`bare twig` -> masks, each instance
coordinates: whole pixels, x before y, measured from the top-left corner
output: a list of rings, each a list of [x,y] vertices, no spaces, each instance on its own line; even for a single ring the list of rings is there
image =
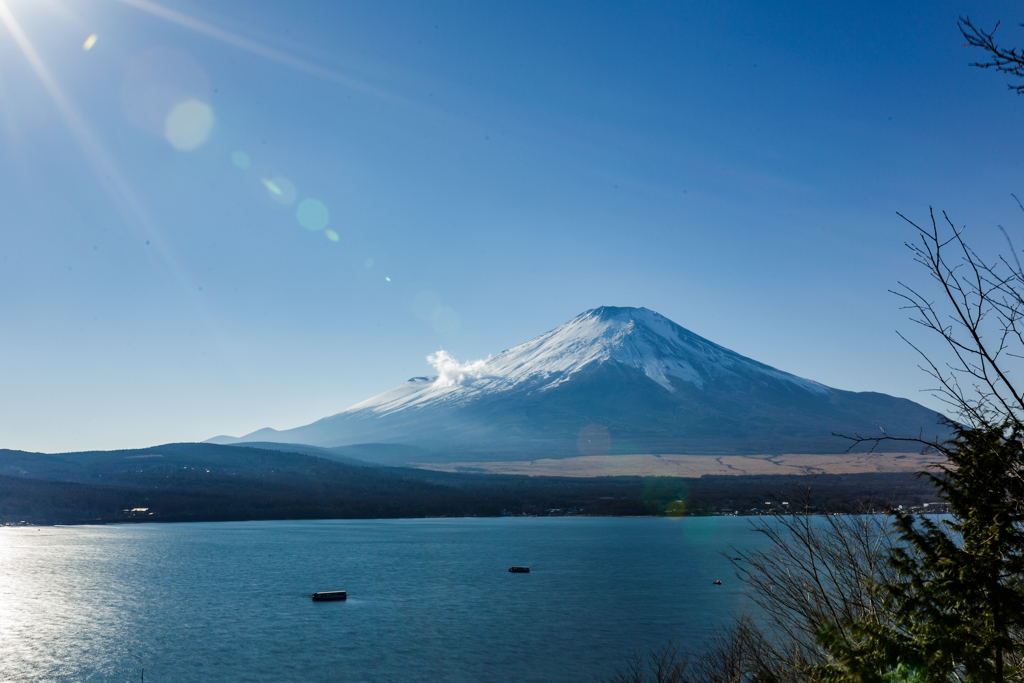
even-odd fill
[[[1024,52],[1015,47],[1008,49],[1000,47],[994,40],[994,35],[999,26],[997,22],[991,31],[986,31],[975,26],[971,22],[968,16],[959,19],[958,26],[966,41],[966,46],[977,47],[988,53],[988,61],[974,62],[972,66],[986,69],[992,68],[999,72],[1007,73],[1019,78],[1024,78]],[[1024,85],[1007,84],[1009,88],[1019,94],[1024,93]]]

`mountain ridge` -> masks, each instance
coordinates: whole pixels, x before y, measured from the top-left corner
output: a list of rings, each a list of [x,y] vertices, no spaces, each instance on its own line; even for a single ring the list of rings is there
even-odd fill
[[[675,390],[668,378],[675,377],[701,388],[714,374],[726,371],[730,365],[745,364],[775,378],[785,380],[815,393],[825,393],[829,389],[821,384],[792,375],[745,357],[699,336],[656,313],[645,308],[614,307],[604,306],[583,313],[561,326],[485,360],[461,365],[450,376],[414,377],[394,389],[357,404],[335,415],[369,408],[377,412],[386,412],[444,397],[458,398],[455,394],[471,394],[487,391],[504,391],[526,383],[536,383],[534,390],[551,389],[594,362],[614,361],[642,370],[648,377],[670,392]],[[418,394],[415,400],[402,401],[411,394]],[[680,355],[687,356],[687,360],[680,362]],[[683,354],[672,352],[683,349]]]
[[[414,377],[403,384],[308,425],[288,430],[262,429],[228,443],[255,441],[301,443],[325,448],[370,443],[414,446],[436,454],[421,456],[429,461],[522,460],[538,457],[562,458],[606,453],[725,454],[838,453],[850,445],[832,434],[876,433],[881,424],[892,434],[942,434],[937,413],[909,400],[874,392],[846,392],[782,371],[722,347],[645,308],[601,307],[584,312],[557,328],[486,359],[461,364],[442,351],[429,357],[439,371],[435,377]],[[582,441],[585,434],[598,434],[596,451],[592,440]]]

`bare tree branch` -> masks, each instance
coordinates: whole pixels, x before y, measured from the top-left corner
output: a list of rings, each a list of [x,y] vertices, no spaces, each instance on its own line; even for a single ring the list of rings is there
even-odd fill
[[[999,72],[1007,73],[1019,78],[1024,78],[1024,52],[1015,47],[1008,49],[1001,47],[995,42],[994,35],[999,26],[997,22],[991,31],[986,31],[973,25],[967,15],[959,19],[958,26],[966,41],[965,46],[978,47],[988,53],[988,60],[983,62],[973,62],[972,66],[986,69],[992,68]],[[1008,84],[1009,88],[1019,94],[1024,94],[1024,84],[1020,85]]]

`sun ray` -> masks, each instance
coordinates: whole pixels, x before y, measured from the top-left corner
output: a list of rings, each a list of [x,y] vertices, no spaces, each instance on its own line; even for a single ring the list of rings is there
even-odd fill
[[[4,0],[0,0],[0,22],[12,37],[58,109],[82,151],[92,167],[97,179],[121,214],[127,226],[153,247],[176,283],[193,305],[210,330],[215,333],[213,321],[195,294],[196,289],[177,262],[157,227],[129,185],[124,175],[89,126],[66,97],[29,40]]]
[[[11,143],[21,147],[17,144],[21,141],[14,113],[9,107],[0,107],[0,127],[7,136]],[[0,102],[7,100],[9,96],[8,86],[5,82],[5,75],[2,68],[0,68]]]
[[[424,111],[430,109],[414,101],[383,89],[368,84],[355,78],[337,73],[262,44],[165,7],[149,0],[117,0],[122,3],[202,34],[224,43],[283,65],[344,86],[393,104]]]

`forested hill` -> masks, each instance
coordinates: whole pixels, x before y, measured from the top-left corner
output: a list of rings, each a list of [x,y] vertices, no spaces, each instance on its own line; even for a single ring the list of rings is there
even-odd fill
[[[502,514],[548,514],[552,510],[603,515],[660,514],[674,500],[685,500],[689,511],[706,512],[725,507],[745,509],[770,493],[792,485],[787,477],[706,477],[698,479],[623,477],[583,478],[461,474],[366,466],[299,453],[242,446],[185,443],[130,450],[45,454],[0,449],[0,523],[103,523],[125,521],[191,521],[332,518],[380,518],[442,516],[496,516]],[[821,502],[852,503],[871,497],[886,502],[896,494],[910,504],[933,499],[927,487],[905,475],[822,475],[814,484]]]
[[[469,477],[358,465],[297,453],[248,447],[185,443],[130,450],[73,453],[50,455],[0,449],[0,520],[5,522],[66,523],[126,521],[194,521],[260,519],[417,517],[429,516],[499,515],[505,510],[540,512],[553,508],[597,507],[605,514],[646,514],[639,502],[639,478],[583,480],[550,479],[532,482],[526,477]]]

